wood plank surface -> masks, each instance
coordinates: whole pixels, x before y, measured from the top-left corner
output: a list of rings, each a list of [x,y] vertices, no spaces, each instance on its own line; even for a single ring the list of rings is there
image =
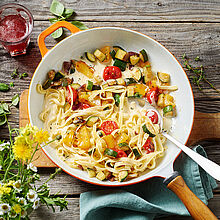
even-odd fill
[[[198,55],[202,58],[202,63],[205,67],[207,78],[220,90],[220,0],[214,0],[142,0],[138,1],[128,0],[90,0],[61,0],[67,8],[73,8],[77,13],[76,19],[82,21],[90,28],[94,27],[109,26],[126,27],[144,33],[157,40],[169,49],[183,65],[181,58],[185,51],[192,59]],[[35,24],[33,32],[31,36],[31,41],[27,55],[13,58],[0,46],[0,82],[9,83],[13,81],[16,86],[6,93],[0,93],[0,101],[10,102],[13,95],[19,93],[28,88],[33,73],[41,59],[37,43],[37,35],[50,25],[48,18],[53,17],[49,11],[49,7],[52,0],[40,0],[36,1],[16,0],[14,1],[29,8],[33,13]],[[79,219],[79,193],[103,188],[88,184],[74,178],[63,172],[49,183],[53,194],[61,189],[60,195],[68,194],[69,210],[64,212],[57,212],[54,214],[44,206],[34,212],[31,219],[38,220],[51,219]],[[220,95],[204,84],[204,89],[201,93],[196,86],[192,84],[195,100],[196,111],[218,113],[220,109]],[[209,158],[219,164],[220,162],[220,148],[219,141],[210,140],[199,142],[204,146]],[[214,190],[214,197],[209,203],[210,208],[220,219],[220,183],[218,188]],[[8,118],[12,127],[18,127],[19,121],[19,108],[11,107],[12,115]],[[29,77],[22,79],[11,79],[10,74],[14,68],[18,68],[20,73],[27,72]],[[54,170],[54,168],[38,168],[42,178],[43,183]],[[1,127],[0,134],[0,139],[8,138],[7,127]],[[166,220],[177,219],[175,220],[193,219],[190,217],[171,216],[163,219]],[[56,41],[50,37],[45,41],[50,48],[55,45]],[[0,5],[10,2],[9,0],[1,0]],[[187,73],[192,83],[193,73]]]
[[[129,0],[89,0],[91,1],[83,0],[62,0],[63,4],[67,7],[75,10],[77,14],[77,19],[87,21],[148,21],[166,22],[168,21],[173,22],[177,21],[186,22],[192,21],[197,22],[220,22],[220,6],[218,0],[172,0],[141,0],[137,1]],[[19,3],[26,6],[32,11],[35,20],[45,20],[52,16],[49,10],[50,4],[52,0],[39,0],[35,1],[19,0]],[[1,3],[8,3],[8,0],[1,0]]]

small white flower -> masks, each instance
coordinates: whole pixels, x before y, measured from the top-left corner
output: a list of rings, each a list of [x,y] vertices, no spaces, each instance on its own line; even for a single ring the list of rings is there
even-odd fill
[[[21,182],[21,180],[19,180],[13,183],[13,185],[14,189],[19,192],[22,191],[21,185],[22,187]]]
[[[24,210],[22,210],[21,213],[21,218],[25,218],[27,216],[27,212]]]
[[[31,202],[34,202],[38,197],[37,193],[33,190],[31,189],[30,189],[27,195],[27,199]]]
[[[0,212],[6,213],[10,211],[11,209],[10,205],[5,203],[1,203],[0,206]]]
[[[26,199],[22,197],[22,198],[15,197],[17,198],[19,203],[23,206],[27,204],[27,203]]]
[[[8,142],[0,144],[0,151],[2,151],[7,148],[9,148],[10,144],[10,142]]]
[[[40,199],[38,197],[34,202],[32,207],[33,209],[37,209],[40,205]]]
[[[0,170],[2,170],[2,166],[0,166]]]
[[[27,169],[29,169],[33,171],[33,172],[37,172],[37,167],[35,166],[31,163],[30,162],[27,166]]]
[[[9,212],[9,217],[11,218],[15,218],[17,215],[17,213],[13,211]]]

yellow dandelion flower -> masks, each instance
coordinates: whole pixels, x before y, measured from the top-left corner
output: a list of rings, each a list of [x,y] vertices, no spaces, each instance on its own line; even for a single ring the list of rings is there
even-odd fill
[[[41,129],[42,130],[37,131],[35,135],[34,136],[35,141],[40,144],[44,142],[45,143],[48,141],[49,137],[49,136],[48,132]]]
[[[13,152],[15,156],[16,159],[21,159],[25,161],[25,160],[30,159],[33,151],[32,145],[28,144],[26,141],[25,137],[23,136],[17,136],[16,138],[15,136],[15,141],[13,147],[12,145],[13,151]]]
[[[11,188],[9,187],[5,187],[7,186],[3,187],[4,189],[4,194],[9,194],[11,192]]]
[[[15,204],[12,208],[17,214],[21,213],[22,209],[21,211],[21,206],[19,204]]]
[[[4,185],[0,187],[0,195],[7,194],[9,194],[11,192],[11,188],[6,186],[7,185]]]

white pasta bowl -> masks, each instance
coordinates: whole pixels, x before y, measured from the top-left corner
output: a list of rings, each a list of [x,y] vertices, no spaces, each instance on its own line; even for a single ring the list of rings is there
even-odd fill
[[[38,66],[34,74],[29,88],[28,107],[30,123],[40,128],[43,128],[43,122],[39,119],[39,115],[42,110],[44,99],[43,95],[36,92],[36,85],[45,81],[48,71],[52,69],[60,70],[64,61],[67,61],[71,59],[79,59],[82,54],[86,51],[93,51],[98,48],[108,45],[120,45],[128,51],[140,51],[142,48],[147,50],[153,71],[160,71],[170,73],[171,77],[171,85],[178,85],[178,90],[172,93],[176,101],[177,111],[177,117],[173,118],[174,127],[171,134],[181,142],[186,144],[192,128],[194,115],[194,102],[192,90],[186,74],[178,61],[166,48],[156,41],[149,37],[141,33],[127,29],[122,28],[110,27],[95,28],[83,31],[80,31],[75,27],[68,23],[68,25],[64,22],[60,22],[60,23],[53,25],[43,32],[41,34],[38,41],[42,56],[42,60]],[[119,182],[101,181],[95,178],[89,178],[87,172],[77,169],[71,168],[57,156],[56,151],[53,147],[49,146],[45,147],[43,150],[48,157],[59,167],[72,176],[89,183],[107,186],[118,186],[135,184],[143,181],[155,176],[166,177],[173,169],[173,164],[178,155],[180,154],[181,150],[170,142],[167,142],[167,149],[164,157],[157,161],[157,165],[153,170],[149,170],[145,172],[138,177],[124,182]],[[44,38],[61,26],[65,27],[73,32],[77,32],[66,38],[48,51],[44,43]]]

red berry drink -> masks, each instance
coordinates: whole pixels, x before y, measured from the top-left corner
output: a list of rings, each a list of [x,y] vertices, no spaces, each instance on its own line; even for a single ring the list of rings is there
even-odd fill
[[[0,41],[4,48],[13,56],[21,55],[26,53],[26,49],[29,43],[30,39],[30,34],[32,30],[33,24],[33,20],[32,16],[28,10],[22,6],[15,4],[8,4],[3,6],[0,9]]]

